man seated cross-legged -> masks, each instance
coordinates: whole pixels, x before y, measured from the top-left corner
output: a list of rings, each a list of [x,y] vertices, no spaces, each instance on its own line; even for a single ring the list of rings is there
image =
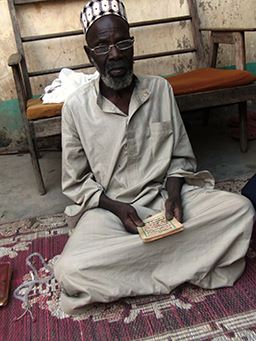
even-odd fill
[[[71,314],[81,313],[87,305],[96,302],[110,302],[126,296],[167,294],[185,281],[203,288],[217,288],[233,285],[245,268],[245,257],[251,236],[254,211],[248,199],[242,196],[214,189],[214,180],[208,171],[196,172],[196,161],[170,86],[162,77],[134,75],[133,70],[133,48],[134,40],[131,36],[123,3],[118,0],[95,0],[87,3],[81,14],[81,20],[85,33],[86,43],[85,50],[90,60],[99,72],[99,77],[76,90],[65,102],[62,116],[63,170],[62,181],[64,194],[73,200],[74,205],[67,207],[65,212],[72,232],[55,267],[55,275],[61,286],[61,304],[64,311]],[[183,232],[149,243],[143,243],[137,232],[137,227],[142,226],[145,218],[163,210],[168,220],[174,216],[185,225]]]

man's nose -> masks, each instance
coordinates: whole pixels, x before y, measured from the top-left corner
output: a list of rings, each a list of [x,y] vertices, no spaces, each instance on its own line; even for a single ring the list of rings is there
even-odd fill
[[[121,51],[114,45],[113,44],[110,48],[109,54],[109,58],[112,59],[116,59],[120,58],[121,54]]]

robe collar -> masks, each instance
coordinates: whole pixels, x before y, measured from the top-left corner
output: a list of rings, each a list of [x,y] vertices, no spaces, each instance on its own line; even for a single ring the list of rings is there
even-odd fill
[[[152,90],[147,87],[143,86],[141,80],[139,76],[135,76],[135,87],[134,87],[130,102],[128,115],[130,117],[149,99],[151,91]],[[105,113],[122,115],[123,116],[127,116],[125,113],[124,113],[109,100],[103,96],[100,92],[100,75],[95,81],[95,89],[97,101],[97,104],[101,110],[105,112]]]

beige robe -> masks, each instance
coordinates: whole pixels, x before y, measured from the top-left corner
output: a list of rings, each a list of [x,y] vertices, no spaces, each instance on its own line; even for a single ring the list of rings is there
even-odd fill
[[[214,180],[208,171],[196,173],[196,162],[171,89],[167,82],[159,77],[139,76],[130,103],[128,116],[123,113],[109,101],[100,95],[98,79],[79,89],[66,102],[63,109],[62,126],[63,160],[63,192],[74,201],[74,205],[67,207],[65,212],[69,223],[73,231],[55,268],[55,275],[62,285],[61,302],[64,311],[71,313],[81,313],[86,305],[95,302],[108,302],[127,296],[168,293],[181,283],[188,282],[207,288],[213,288],[232,285],[241,274],[244,268],[244,256],[248,247],[252,228],[254,211],[246,198],[234,194],[213,190]],[[184,213],[184,232],[144,245],[138,235],[130,235],[124,228],[118,217],[105,210],[98,208],[99,197],[103,191],[110,198],[133,204],[142,219],[163,209],[167,194],[164,187],[166,179],[170,176],[185,177],[186,182],[182,190],[182,201]]]

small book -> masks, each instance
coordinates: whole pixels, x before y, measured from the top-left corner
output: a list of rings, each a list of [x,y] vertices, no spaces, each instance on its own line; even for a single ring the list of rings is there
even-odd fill
[[[165,212],[163,211],[147,218],[143,221],[145,225],[142,227],[137,227],[138,229],[139,234],[143,241],[144,242],[150,242],[179,232],[183,230],[183,225],[175,218],[168,220],[165,217]]]

